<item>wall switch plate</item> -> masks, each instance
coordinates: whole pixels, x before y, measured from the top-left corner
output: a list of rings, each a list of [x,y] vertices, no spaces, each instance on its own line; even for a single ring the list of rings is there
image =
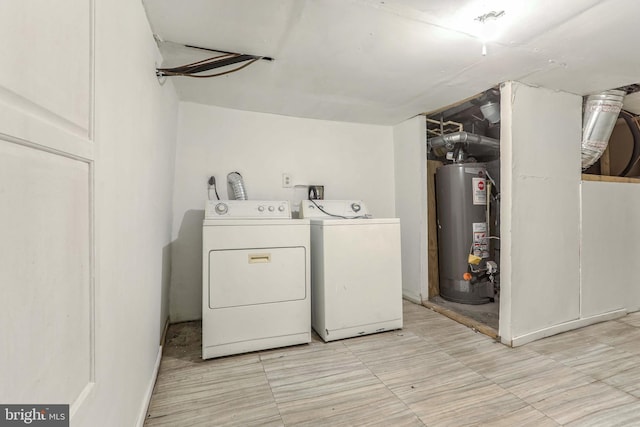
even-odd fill
[[[290,174],[284,173],[282,175],[282,187],[285,188],[292,188],[293,186],[292,178]]]

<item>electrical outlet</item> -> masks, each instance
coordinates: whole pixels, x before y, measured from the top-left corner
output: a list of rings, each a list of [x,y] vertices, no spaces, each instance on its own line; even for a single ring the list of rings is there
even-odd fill
[[[287,174],[288,173],[283,173],[282,176],[282,187],[285,188],[289,188],[293,187],[292,179],[291,175]]]

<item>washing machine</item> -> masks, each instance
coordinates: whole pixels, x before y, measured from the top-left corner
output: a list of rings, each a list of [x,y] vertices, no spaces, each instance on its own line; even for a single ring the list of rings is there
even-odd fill
[[[312,327],[325,342],[357,336],[402,328],[403,324],[402,303],[401,254],[400,222],[398,218],[372,218],[363,201],[339,200],[307,200],[301,202],[300,216],[311,221],[311,263]]]
[[[207,201],[203,226],[203,304],[202,327],[202,355],[204,359],[259,350],[307,343],[311,342],[310,307],[310,220],[292,219],[289,201],[230,200],[226,201]]]

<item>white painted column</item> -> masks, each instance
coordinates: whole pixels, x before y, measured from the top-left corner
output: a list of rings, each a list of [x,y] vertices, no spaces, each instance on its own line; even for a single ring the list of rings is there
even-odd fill
[[[517,82],[507,82],[502,87],[501,175],[502,181],[501,233],[502,237],[500,322],[499,330],[503,343],[518,345],[560,332],[563,327],[580,318],[580,180],[581,96],[540,88],[531,87]]]
[[[396,215],[401,219],[402,239],[402,259],[403,297],[419,304],[428,297],[427,270],[427,197],[426,174],[426,124],[424,116],[417,116],[395,126],[393,130],[396,204],[395,203]]]

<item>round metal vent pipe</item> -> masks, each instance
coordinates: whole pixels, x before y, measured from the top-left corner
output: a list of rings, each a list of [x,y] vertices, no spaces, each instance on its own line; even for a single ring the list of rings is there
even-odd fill
[[[620,90],[610,90],[597,94],[588,96],[585,104],[583,118],[583,133],[581,149],[582,165],[582,170],[585,170],[594,164],[601,156],[607,147],[609,139],[622,108],[625,92]]]
[[[227,180],[228,184],[232,191],[235,200],[247,200],[247,194],[245,188],[243,179],[239,172],[232,172],[227,175]]]
[[[428,139],[428,148],[432,150],[433,154],[438,157],[445,157],[448,151],[453,151],[459,143],[471,156],[482,155],[499,156],[500,145],[498,140],[484,136],[470,133],[463,131],[453,133],[442,135]]]

